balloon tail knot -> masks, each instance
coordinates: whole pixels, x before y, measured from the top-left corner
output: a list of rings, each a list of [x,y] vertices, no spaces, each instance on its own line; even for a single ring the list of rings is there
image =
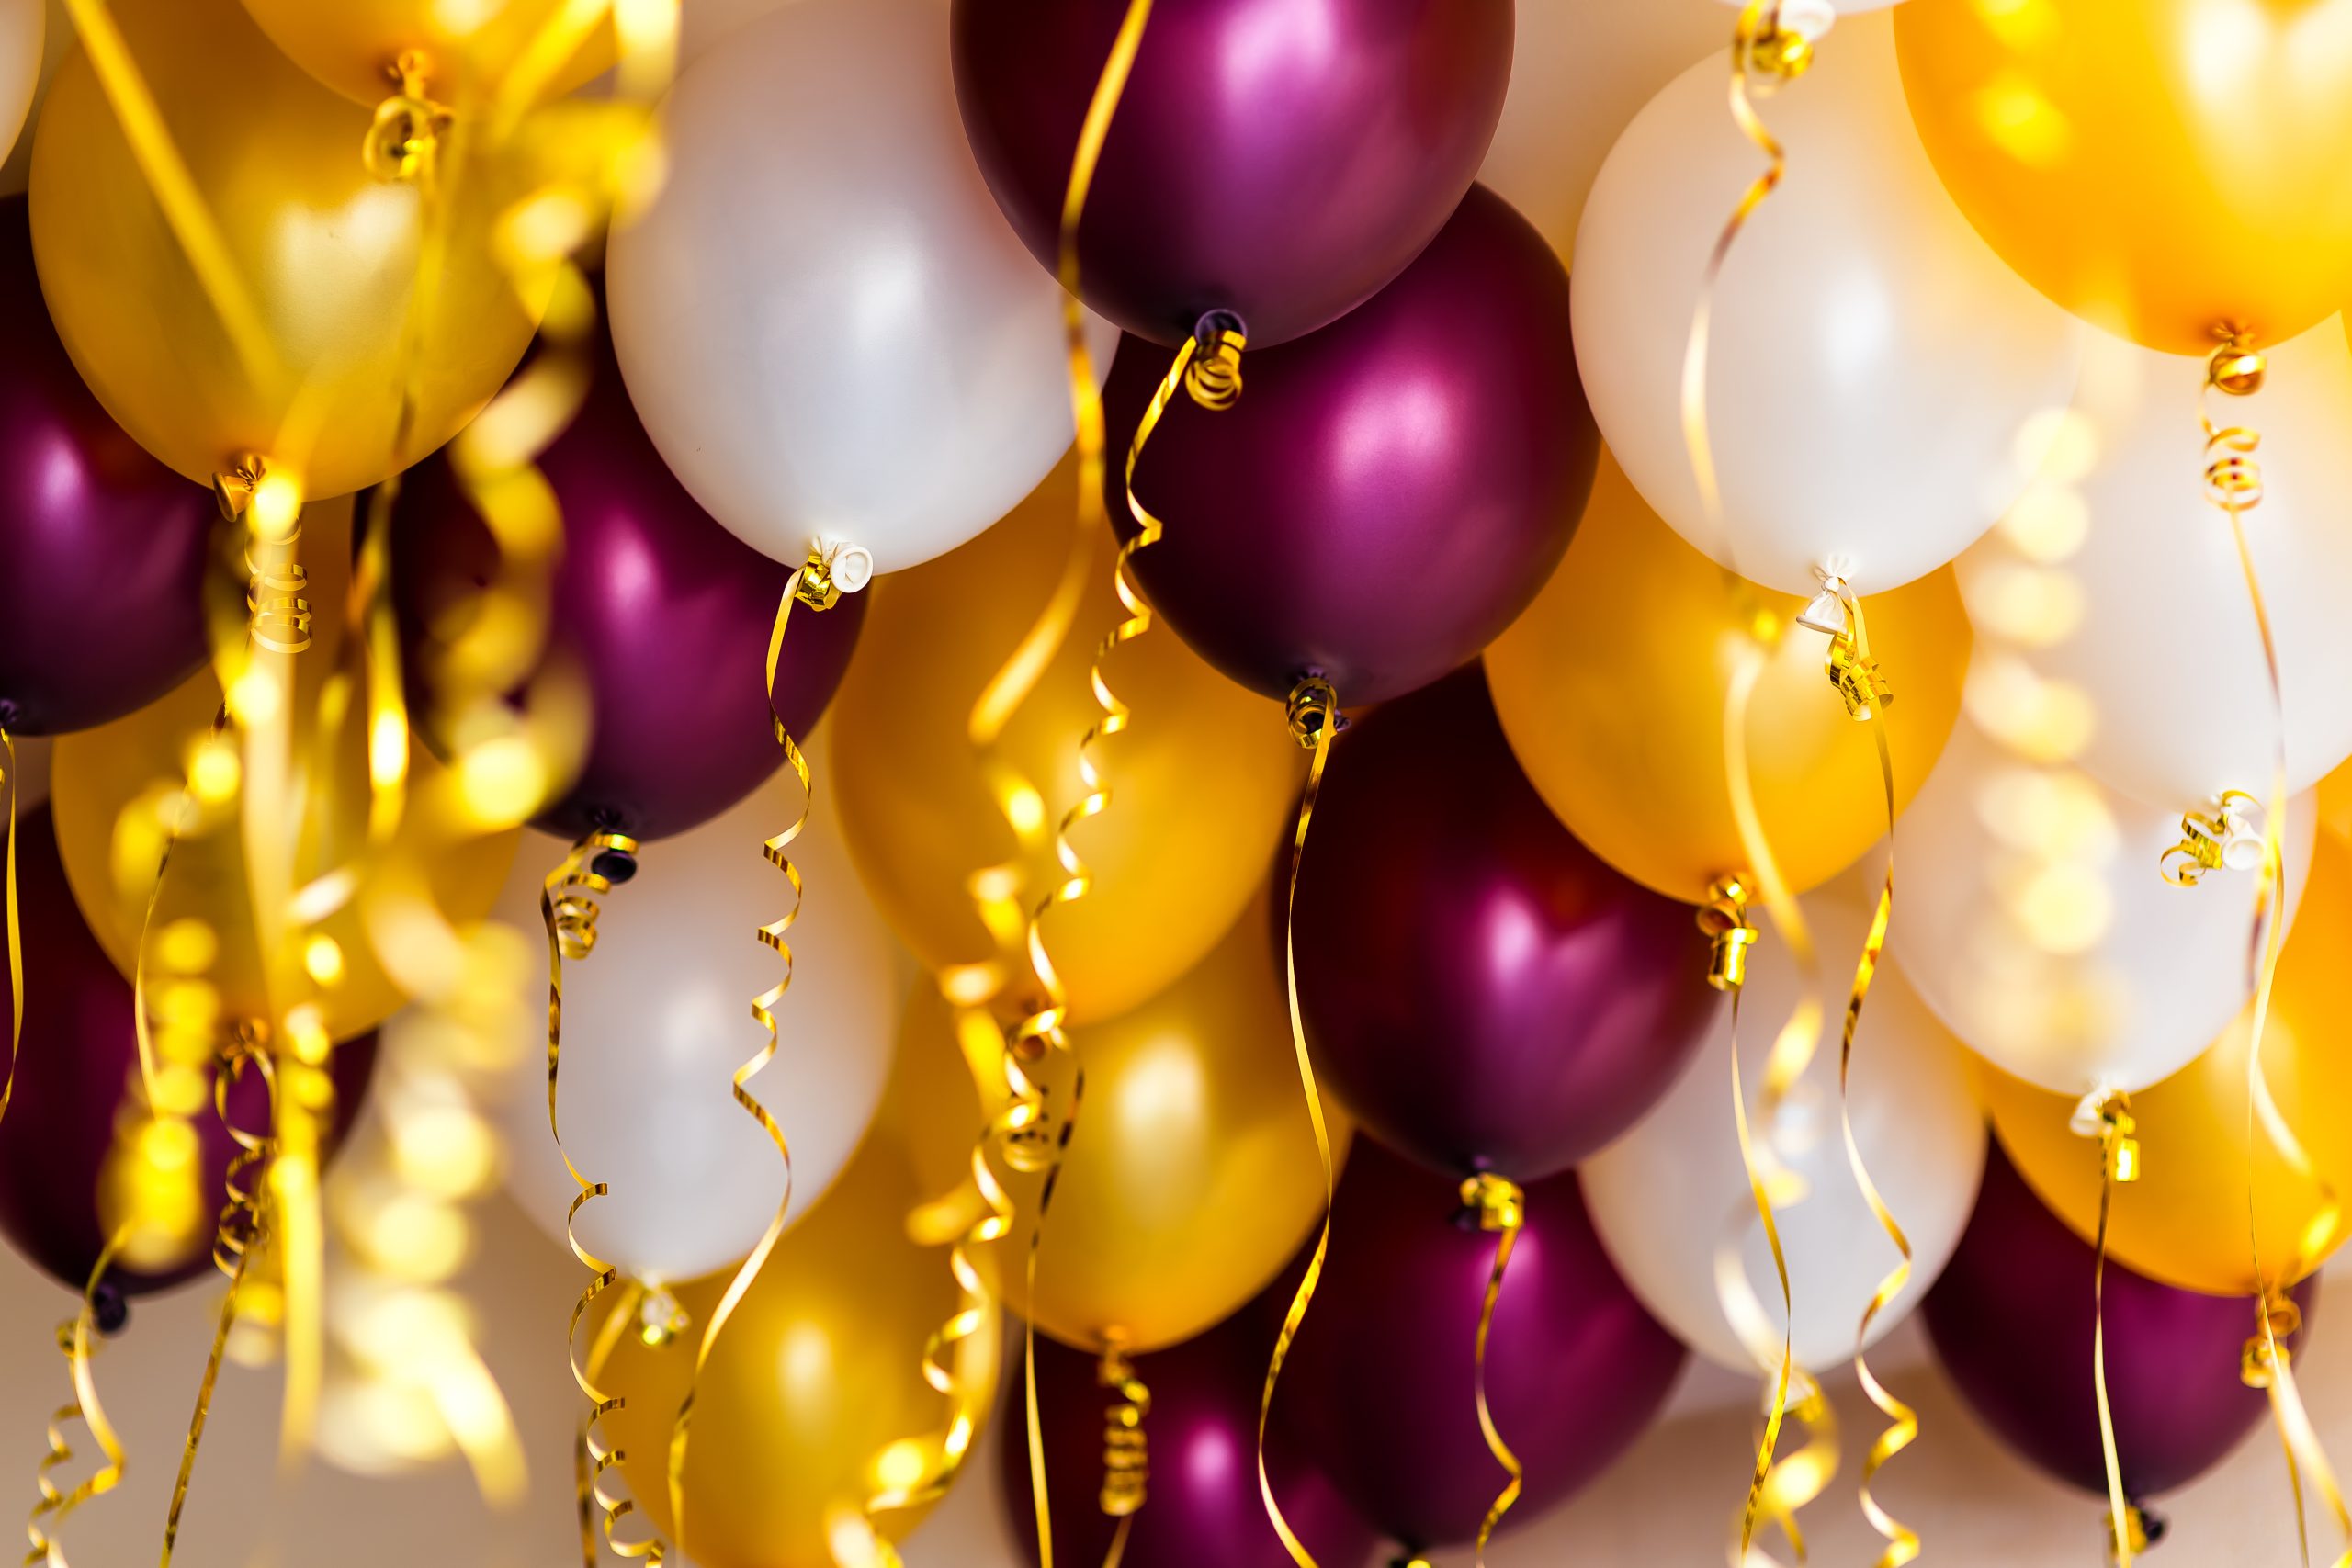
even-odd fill
[[[2112,1517],[2106,1520],[2109,1541],[2109,1562],[2115,1562],[2129,1561],[2119,1546],[2128,1546],[2129,1552],[2135,1555],[2145,1551],[2163,1539],[2167,1529],[2166,1520],[2140,1505],[2134,1504],[2127,1507],[2124,1517],[2128,1541],[2119,1544]]]
[[[693,1326],[692,1316],[673,1292],[662,1285],[649,1285],[638,1305],[636,1335],[641,1344],[650,1348],[660,1349],[668,1348]]]
[[[861,592],[874,576],[872,556],[864,547],[833,543],[813,546],[797,578],[792,592],[799,603],[820,612],[831,608],[844,592]]]
[[[2285,1342],[2301,1331],[2304,1322],[2300,1305],[2275,1282],[2266,1285],[2257,1303],[2257,1331],[2247,1339],[2242,1352],[2241,1381],[2247,1388],[2267,1391],[2275,1381],[2273,1346],[2278,1359],[2291,1363],[2292,1348]]]
[[[1247,340],[1243,321],[1230,310],[1217,310],[1202,316],[1194,330],[1195,353],[1185,368],[1184,384],[1192,399],[1198,406],[1216,412],[1229,408],[1238,400],[1243,389],[1241,357]]]
[[[1696,924],[1713,943],[1708,977],[1708,984],[1718,991],[1736,992],[1743,987],[1747,976],[1747,951],[1760,935],[1748,912],[1753,892],[1745,877],[1736,874],[1719,877],[1710,886],[1707,901],[1698,909]]]
[[[2159,871],[2166,884],[2185,888],[2197,886],[2208,873],[2217,870],[2256,870],[2261,868],[2267,852],[2266,813],[2259,800],[2246,791],[2227,790],[2215,796],[2207,809],[2186,812],[2181,819],[2182,839],[2162,853]]]
[[[1098,1385],[1114,1393],[1114,1402],[1106,1413],[1103,1456],[1103,1476],[1098,1500],[1102,1514],[1122,1519],[1141,1510],[1147,1499],[1148,1442],[1144,1423],[1151,1405],[1150,1393],[1122,1349],[1114,1346],[1104,1350],[1097,1368]]]
[[[2102,1088],[2086,1094],[2078,1103],[2069,1122],[2076,1135],[2098,1138],[2104,1146],[2104,1169],[2107,1179],[2119,1185],[2137,1181],[2141,1173],[2140,1148],[2129,1096],[2121,1090]]]
[[[1741,71],[1757,89],[1767,92],[1802,77],[1815,62],[1816,44],[1834,24],[1836,13],[1829,0],[1750,0],[1742,12],[1735,37],[1735,50]]]
[[[363,164],[373,178],[388,183],[428,185],[435,173],[445,139],[454,120],[449,111],[427,95],[429,60],[421,51],[405,50],[385,70],[397,90],[379,104],[363,146]]]
[[[639,840],[616,831],[599,830],[584,836],[548,881],[546,892],[551,908],[550,921],[563,958],[576,963],[592,954],[596,942],[601,897],[636,874]]]
[[[1288,694],[1285,716],[1290,733],[1303,749],[1313,750],[1326,731],[1336,734],[1348,727],[1346,716],[1340,711],[1335,688],[1322,676],[1311,674],[1302,677]]]
[[[2232,323],[2217,323],[2212,331],[2219,344],[2209,356],[2207,364],[2207,382],[2212,388],[2230,396],[2248,396],[2262,389],[2267,371],[2267,357],[2254,346],[2253,333]]]
[[[1524,1194],[1518,1184],[1493,1172],[1480,1172],[1464,1179],[1459,1186],[1459,1198],[1465,1214],[1475,1218],[1479,1230],[1489,1233],[1516,1232],[1524,1225]]]

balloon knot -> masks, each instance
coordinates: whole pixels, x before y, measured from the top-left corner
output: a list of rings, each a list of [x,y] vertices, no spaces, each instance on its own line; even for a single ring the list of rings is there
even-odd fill
[[[636,874],[639,840],[616,831],[598,830],[583,837],[547,881],[545,891],[550,927],[564,959],[576,962],[586,959],[595,948],[601,897]]]
[[[2129,1096],[2121,1090],[2101,1088],[2084,1095],[2072,1114],[2069,1126],[2077,1135],[2100,1139],[2104,1151],[2106,1179],[2120,1184],[2136,1181],[2141,1174],[2140,1149]]]
[[[2143,1552],[2164,1539],[2168,1528],[2164,1518],[2140,1504],[2131,1504],[2126,1508],[2124,1517],[2129,1539],[2124,1542],[2118,1542],[2112,1516],[2106,1517],[2109,1562],[2118,1562],[2125,1560],[2122,1549],[2126,1545],[2132,1555]]]
[[[2212,331],[2221,344],[2210,355],[2207,364],[2207,380],[2209,386],[2230,396],[2248,396],[2262,389],[2267,373],[2267,357],[2255,347],[2251,333],[2227,322],[2216,324]]]
[[[1719,991],[1735,992],[1743,987],[1747,976],[1747,950],[1758,940],[1759,932],[1747,915],[1752,894],[1745,877],[1736,874],[1719,877],[1709,886],[1707,901],[1700,907],[1695,919],[1700,931],[1710,938],[1713,944],[1708,979],[1709,985]]]
[[[1236,403],[1243,391],[1241,355],[1246,344],[1246,332],[1241,319],[1232,311],[1218,309],[1203,315],[1194,328],[1195,353],[1185,370],[1185,387],[1195,404],[1213,412],[1223,411]]]
[[[1286,720],[1291,734],[1303,749],[1313,750],[1327,731],[1335,734],[1346,728],[1349,721],[1339,709],[1335,687],[1319,675],[1309,674],[1299,679],[1286,700]]]
[[[386,70],[398,90],[379,103],[363,145],[363,164],[373,177],[389,183],[424,184],[435,175],[443,141],[454,119],[448,110],[429,97],[426,89],[428,61],[420,51],[404,51]]]
[[[1735,52],[1741,73],[1758,87],[1767,91],[1802,77],[1815,62],[1816,42],[1834,24],[1836,12],[1827,0],[1751,0],[1742,12],[1735,38]]]
[[[839,543],[813,547],[795,580],[793,592],[797,601],[820,613],[833,606],[843,592],[862,592],[873,576],[872,556],[862,547]]]
[[[2257,1302],[2257,1331],[2246,1340],[2242,1351],[2241,1381],[2247,1388],[2267,1391],[2275,1381],[2274,1346],[2277,1359],[2291,1364],[2292,1348],[2286,1342],[2301,1329],[2303,1321],[2300,1305],[2275,1283],[2267,1284]]]
[[[1465,1213],[1475,1217],[1479,1229],[1486,1232],[1516,1232],[1524,1225],[1524,1199],[1521,1188],[1508,1179],[1490,1172],[1480,1172],[1461,1181],[1458,1196]]]
[[[649,1348],[665,1348],[693,1326],[691,1315],[672,1292],[663,1286],[652,1285],[646,1290],[639,1303],[637,1337]]]
[[[2208,810],[2186,812],[2181,819],[2182,840],[2165,851],[2160,860],[2160,873],[2166,883],[2177,887],[2195,887],[2211,870],[2259,870],[2267,852],[2264,810],[2258,799],[2247,792],[2229,789],[2215,796]]]

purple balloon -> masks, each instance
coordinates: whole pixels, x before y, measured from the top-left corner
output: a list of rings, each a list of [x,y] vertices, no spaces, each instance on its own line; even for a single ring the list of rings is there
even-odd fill
[[[568,839],[607,829],[646,840],[682,832],[717,816],[755,790],[784,760],[773,733],[763,680],[767,639],[791,570],[745,545],[703,511],[668,468],[634,413],[606,333],[600,330],[594,379],[580,413],[538,460],[562,508],[565,539],[550,588],[551,634],[538,671],[562,664],[585,674],[593,694],[592,731],[584,764],[572,786],[535,825]],[[418,467],[401,486],[395,520],[395,581],[409,680],[424,691],[429,718],[436,626],[489,582],[497,559],[492,537],[442,455]],[[793,615],[778,675],[776,705],[796,739],[806,739],[844,673],[865,614],[864,596],[849,594],[822,614],[803,610]]]
[[[1253,345],[1272,347],[1319,328],[1354,309],[1395,278],[1441,228],[1473,180],[1497,126],[1510,70],[1514,25],[1511,0],[1188,0],[1153,11],[1102,149],[1080,229],[1080,279],[1086,303],[1129,332],[1173,345],[1212,310],[1238,313]],[[1126,8],[1126,0],[956,0],[952,46],[959,107],[978,165],[1012,225],[1044,266],[1057,271],[1060,218],[1080,128]]]
[[[216,505],[211,494],[157,462],[113,422],[84,383],[54,332],[36,278],[26,200],[19,197],[0,201],[0,726],[16,734],[49,735],[89,728],[129,714],[168,693],[202,665],[208,650],[202,589]]]
[[[1261,1311],[1246,1309],[1219,1327],[1181,1346],[1136,1359],[1135,1370],[1149,1389],[1147,1503],[1132,1525],[1125,1568],[1292,1568],[1292,1560],[1268,1519],[1256,1483],[1258,1404],[1272,1340]],[[1115,1525],[1098,1506],[1110,1393],[1098,1386],[1095,1359],[1040,1337],[1037,1342],[1040,1411],[1057,1557],[1090,1565],[1103,1561]],[[1321,1562],[1359,1563],[1374,1546],[1373,1533],[1292,1443],[1269,1440],[1268,1471],[1289,1523]],[[1017,1382],[1006,1404],[1001,1478],[1008,1515],[1030,1552],[1036,1544],[1024,1412]]]
[[[1350,706],[1375,703],[1426,684],[1472,658],[1517,616],[1555,568],[1575,530],[1595,471],[1599,439],[1576,372],[1566,276],[1542,237],[1501,198],[1475,186],[1442,233],[1394,284],[1342,321],[1292,345],[1247,358],[1245,391],[1236,407],[1209,412],[1179,395],[1152,437],[1136,476],[1138,501],[1167,525],[1165,536],[1133,558],[1147,595],[1183,639],[1234,680],[1280,699],[1306,673],[1321,673]],[[1166,352],[1131,338],[1124,342],[1104,392],[1112,453],[1123,453],[1167,365]],[[1118,460],[1109,464],[1110,513],[1132,530]]]
[[[1459,1224],[1457,1185],[1359,1137],[1338,1190],[1327,1271],[1276,1393],[1275,1418],[1364,1516],[1416,1552],[1471,1540],[1507,1477],[1482,1440],[1474,1405],[1475,1331],[1498,1238]],[[1505,1525],[1526,1521],[1580,1489],[1614,1461],[1656,1417],[1684,1363],[1686,1349],[1645,1311],[1611,1266],[1589,1222],[1573,1172],[1527,1188],[1526,1220],[1498,1302],[1489,1343],[1487,1390],[1497,1427],[1525,1469],[1525,1490]]]
[[[1996,1142],[1992,1148],[1975,1207],[1957,1250],[1919,1309],[1944,1371],[1984,1424],[2015,1450],[2055,1477],[2098,1496],[2107,1491],[2093,1378],[2095,1251],[2041,1202]],[[2125,1495],[2136,1502],[2185,1485],[2223,1460],[2266,1416],[2266,1396],[2240,1381],[2242,1349],[2260,1326],[2255,1301],[2188,1292],[2139,1275],[2109,1258],[2105,1275],[2105,1352],[2108,1386]],[[2318,1294],[2315,1277],[2292,1292],[2309,1325]]]
[[[131,987],[112,965],[73,902],[47,806],[20,819],[17,844],[26,1009],[12,1101],[0,1124],[0,1231],[17,1251],[77,1294],[84,1289],[106,1243],[98,1206],[99,1185],[119,1109],[134,1088],[139,1065]],[[326,1149],[331,1156],[356,1115],[372,1074],[377,1040],[371,1032],[336,1046],[330,1063],[337,1102]],[[237,1147],[212,1111],[209,1108],[195,1119],[203,1165],[203,1212],[210,1221],[225,1201],[225,1173]],[[110,1269],[107,1280],[123,1295],[149,1294],[211,1270],[209,1231],[187,1260],[162,1273]],[[267,1126],[266,1090],[250,1072],[231,1091],[229,1105],[239,1127],[251,1131]]]
[[[1481,671],[1472,667],[1374,712],[1339,739],[1300,868],[1295,930],[1299,999],[1325,1081],[1366,1129],[1395,1148],[1454,1175],[1487,1169],[1525,1182],[1567,1168],[1626,1131],[1672,1084],[1713,1022],[1722,998],[1704,982],[1708,944],[1685,905],[1644,888],[1608,867],[1561,825],[1521,772],[1496,720]]]

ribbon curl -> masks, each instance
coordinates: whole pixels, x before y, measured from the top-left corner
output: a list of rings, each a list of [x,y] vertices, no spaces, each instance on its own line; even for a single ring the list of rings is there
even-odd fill
[[[21,1047],[25,1003],[25,982],[20,931],[17,846],[18,795],[18,761],[14,738],[5,725],[0,723],[0,753],[5,753],[5,761],[0,761],[0,787],[6,787],[6,817],[5,857],[5,910],[6,950],[11,986],[11,1021],[8,1063],[5,1077],[0,1077],[0,1122],[4,1122],[11,1101]]]
[[[1487,1389],[1487,1347],[1494,1316],[1511,1257],[1525,1221],[1524,1194],[1516,1183],[1489,1172],[1481,1172],[1461,1181],[1458,1196],[1465,1211],[1474,1217],[1481,1231],[1498,1235],[1497,1250],[1483,1297],[1475,1337],[1474,1362],[1475,1404],[1481,1433],[1490,1453],[1509,1478],[1484,1515],[1477,1533],[1475,1561],[1483,1568],[1487,1545],[1498,1523],[1521,1497],[1523,1483],[1522,1464],[1499,1433],[1491,1411]]]
[[[2097,1138],[2100,1170],[2100,1195],[2095,1239],[2094,1290],[2094,1386],[2109,1502],[2109,1531],[2112,1559],[2121,1568],[2129,1568],[2133,1560],[2135,1534],[2144,1544],[2145,1535],[2139,1530],[2136,1511],[2125,1495],[2107,1381],[2104,1348],[2104,1290],[2110,1212],[2115,1186],[2138,1180],[2141,1169],[2140,1150],[2128,1095],[2111,1089],[2086,1096],[2075,1115],[2075,1131]]]
[[[110,1332],[120,1326],[121,1298],[105,1298],[105,1278],[125,1239],[119,1229],[101,1252],[86,1282],[78,1314],[59,1326],[56,1342],[68,1361],[74,1398],[55,1409],[46,1428],[47,1450],[37,1470],[38,1500],[27,1523],[29,1549],[23,1560],[26,1567],[70,1568],[57,1532],[67,1517],[83,1505],[117,1488],[126,1472],[126,1452],[98,1399],[92,1364],[94,1328]],[[98,1469],[69,1489],[61,1490],[51,1475],[76,1458],[64,1429],[77,1421],[85,1427],[105,1461]]]

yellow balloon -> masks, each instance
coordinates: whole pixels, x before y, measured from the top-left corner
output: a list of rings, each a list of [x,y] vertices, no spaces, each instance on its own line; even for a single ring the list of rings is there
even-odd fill
[[[1742,635],[1724,572],[1675,535],[1643,501],[1605,450],[1589,502],[1566,557],[1536,601],[1485,655],[1496,709],[1518,761],[1555,813],[1589,847],[1624,874],[1679,899],[1702,903],[1713,878],[1747,868],[1730,803],[1723,742],[1725,694]],[[1792,890],[1802,892],[1836,875],[1886,833],[1886,818],[1872,737],[1848,714],[1825,675],[1826,637],[1792,626],[1772,651],[1753,694],[1747,730],[1751,780],[1768,842]],[[1952,573],[1946,568],[1865,604],[1872,650],[1897,699],[1883,710],[1901,803],[1906,803],[1940,753],[1957,716],[1972,637]],[[1803,605],[1797,599],[1757,588],[1756,596],[1787,624]]]
[[[1928,152],[1959,206],[1996,251],[2048,297],[2088,320],[2161,351],[2200,354],[2215,346],[2214,328],[2226,321],[2275,344],[2339,310],[2352,278],[2352,56],[2335,41],[2352,16],[2346,0],[2041,0],[1996,6],[1979,0],[1913,0],[1894,12],[1901,68],[1911,108]]]
[[[1001,756],[1043,795],[1033,817],[1046,830],[1022,853],[979,770],[966,733],[971,707],[1052,595],[1070,544],[1074,470],[1067,461],[1006,519],[952,554],[876,582],[854,663],[832,705],[830,726],[832,778],[849,845],[879,908],[919,958],[933,969],[988,961],[996,950],[975,911],[966,878],[989,865],[1018,864],[1024,908],[1060,880],[1050,845],[1051,822],[1080,796],[1078,741],[1099,716],[1087,674],[1101,637],[1123,617],[1112,588],[1108,537],[1094,532],[1081,602],[1069,637],[1003,735]],[[1044,920],[1045,942],[1078,1021],[1111,1017],[1138,1004],[1194,966],[1232,926],[1263,880],[1288,823],[1302,775],[1302,754],[1283,732],[1279,707],[1219,676],[1162,626],[1111,655],[1106,678],[1136,714],[1132,727],[1092,752],[1114,794],[1108,811],[1075,829],[1071,839],[1095,877],[1085,899],[1055,908]]]
[[[609,13],[598,18],[575,48],[561,47],[574,33],[550,31],[564,12],[580,8],[565,0],[472,0],[463,6],[435,0],[243,0],[245,9],[282,52],[335,91],[372,107],[396,91],[401,56],[413,56],[429,98],[454,107],[474,107],[500,88],[535,47],[560,51],[540,97],[557,97],[612,65],[615,44]]]
[[[2117,1189],[2109,1226],[2111,1253],[2133,1269],[2176,1286],[2211,1293],[2243,1295],[2258,1290],[2249,1228],[2247,1143],[2249,1010],[2204,1055],[2168,1079],[2131,1097],[2142,1154],[2142,1177]],[[2270,1096],[2323,1178],[2341,1199],[2352,1199],[2352,1040],[2340,997],[2343,954],[2352,948],[2352,847],[2323,834],[2296,919],[2282,953],[2261,1049]],[[2075,1103],[1987,1068],[1984,1072],[1986,1098],[2000,1142],[2037,1193],[2085,1237],[2096,1234],[2099,1181],[2095,1146],[2068,1128]],[[2317,1269],[2345,1239],[2346,1216],[2324,1229],[2327,1213],[2317,1185],[2293,1172],[2267,1134],[2256,1132],[2253,1214],[2264,1270],[2290,1283]]]
[[[403,454],[394,451],[426,215],[417,186],[372,179],[362,159],[371,115],[320,85],[277,51],[234,0],[118,0],[112,10],[220,240],[245,310],[221,317],[149,186],[85,51],[77,51],[57,75],[40,122],[30,192],[31,230],[44,295],[67,351],[108,412],[159,459],[200,483],[255,455],[297,476],[312,497],[342,495],[378,481],[449,439],[498,389],[528,344],[533,322],[492,258],[492,226],[503,204],[493,169],[479,161],[451,171],[447,254],[434,267],[413,363],[418,406]]]

